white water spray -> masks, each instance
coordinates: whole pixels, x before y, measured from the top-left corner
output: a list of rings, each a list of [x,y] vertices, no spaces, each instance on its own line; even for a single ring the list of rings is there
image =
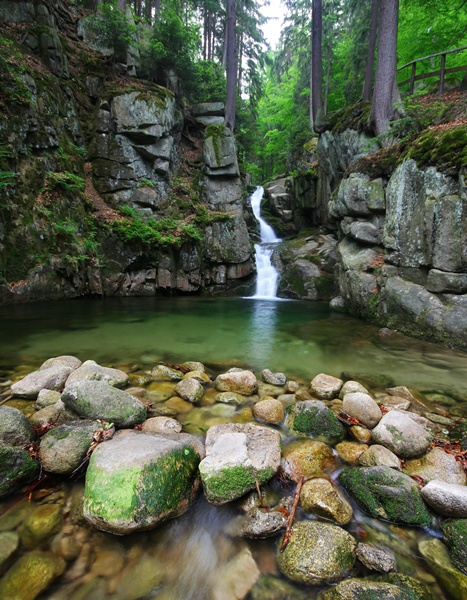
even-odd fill
[[[255,217],[259,221],[260,228],[261,244],[255,244],[257,275],[256,293],[252,298],[272,299],[276,298],[278,279],[278,272],[272,264],[271,259],[275,244],[282,240],[276,237],[273,229],[260,217],[260,206],[264,193],[263,187],[258,187],[252,195],[250,199],[253,212]]]

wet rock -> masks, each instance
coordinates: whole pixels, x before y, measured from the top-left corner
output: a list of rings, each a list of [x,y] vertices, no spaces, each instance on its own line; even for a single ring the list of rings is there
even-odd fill
[[[421,498],[419,488],[415,481],[406,475],[388,467],[377,466],[344,469],[339,476],[339,481],[354,499],[362,510],[368,512],[371,516],[397,523],[419,526],[429,526],[432,522],[432,518]]]
[[[318,600],[366,600],[370,598],[389,600],[426,600],[432,596],[423,582],[407,576],[396,574],[390,574],[376,580],[352,578],[341,582],[334,588],[326,590],[319,594]]]
[[[206,438],[206,458],[201,461],[199,468],[206,498],[212,504],[223,504],[240,497],[250,490],[255,488],[257,481],[260,485],[273,477],[279,467],[280,461],[280,433],[267,428],[251,424],[225,424],[212,427],[208,430]]]
[[[158,365],[151,370],[151,376],[154,381],[178,381],[182,380],[184,376],[184,372],[162,365]]]
[[[287,382],[287,376],[283,373],[273,373],[268,369],[264,369],[262,372],[262,377],[264,382],[275,386],[285,386]]]
[[[54,580],[64,572],[66,565],[65,561],[48,552],[33,551],[26,554],[22,557],[9,569],[0,582],[0,597],[5,599],[18,600],[33,600],[51,586]]]
[[[243,536],[255,539],[261,539],[273,536],[287,527],[287,519],[282,512],[255,507],[248,511],[246,515],[241,518],[241,528]]]
[[[337,397],[343,385],[343,381],[342,380],[332,376],[324,374],[319,374],[310,382],[310,393],[320,399],[324,399],[328,400]]]
[[[359,458],[359,464],[363,466],[386,466],[397,470],[401,470],[401,460],[392,452],[383,446],[376,444],[374,444],[367,449]]]
[[[4,497],[16,490],[22,486],[32,482],[39,474],[40,468],[37,462],[32,459],[27,451],[20,448],[9,446],[0,446],[0,498]]]
[[[41,389],[57,390],[61,390],[72,370],[70,367],[62,366],[59,365],[35,371],[16,383],[12,384],[11,389],[14,396],[30,399],[36,399]]]
[[[190,371],[199,372],[203,372],[203,374],[206,370],[206,368],[203,363],[196,361],[187,361],[183,363],[179,366],[190,369]]]
[[[335,457],[332,449],[323,442],[307,439],[303,439],[290,442],[284,448],[281,461],[281,470],[288,478],[294,481],[298,481],[302,477],[309,478],[316,477],[320,477],[335,466]]]
[[[355,464],[358,462],[359,458],[369,447],[365,444],[359,444],[361,443],[343,441],[336,445],[335,448],[340,458],[346,462],[351,464]]]
[[[19,537],[17,533],[13,531],[9,531],[0,533],[0,574],[2,574],[10,564],[10,560],[16,551],[19,545]]]
[[[82,361],[75,356],[65,355],[60,356],[51,358],[47,360],[41,365],[40,370],[46,369],[55,366],[64,366],[69,367],[74,370],[78,368],[82,365]]]
[[[260,572],[251,552],[248,548],[244,548],[220,568],[212,590],[212,600],[243,600],[248,594],[260,576]]]
[[[288,407],[286,411],[286,427],[293,433],[311,436],[323,441],[335,441],[344,437],[345,433],[344,427],[333,412],[322,401],[311,400],[307,400]]]
[[[23,447],[27,445],[35,439],[35,435],[32,427],[29,421],[20,410],[9,406],[0,406],[0,445],[16,446]]]
[[[304,511],[324,518],[329,519],[340,525],[344,525],[350,522],[353,512],[351,506],[340,491],[327,479],[319,478],[314,478],[304,482],[300,495],[300,505]]]
[[[195,379],[201,383],[210,383],[211,379],[210,378],[205,372],[199,371],[191,371],[187,373],[186,373],[183,378],[184,379],[194,378]]]
[[[435,447],[420,459],[416,459],[407,461],[402,471],[410,476],[415,475],[422,478],[424,485],[432,480],[442,481],[453,484],[457,484],[465,486],[467,479],[461,463],[455,459],[455,456],[447,453],[441,448]]]
[[[421,491],[422,496],[426,503],[430,505],[437,513],[443,516],[462,519],[467,517],[467,486],[448,483],[436,480],[431,480]]]
[[[449,520],[442,522],[442,529],[444,536],[444,541],[448,549],[451,560],[455,566],[466,574],[467,574],[467,519],[457,520]]]
[[[68,378],[66,382],[66,387],[72,384],[85,381],[97,381],[104,382],[110,386],[120,388],[124,387],[128,382],[128,375],[122,371],[115,369],[101,366],[91,359],[83,363],[79,368],[74,370]]]
[[[39,410],[32,415],[30,419],[32,426],[53,426],[57,424],[59,425],[80,419],[80,415],[76,412],[68,408],[67,408],[60,398],[55,404],[49,405]]]
[[[356,543],[353,537],[343,529],[334,525],[313,521],[300,521],[293,525],[288,545],[283,552],[278,551],[276,556],[279,569],[286,577],[298,583],[317,585],[327,584],[336,582],[348,576],[353,567],[355,560],[355,551]]]
[[[251,600],[306,600],[308,593],[297,588],[290,583],[282,579],[268,575],[261,575],[261,576],[251,591]]]
[[[201,383],[197,379],[193,378],[189,378],[181,380],[174,388],[174,392],[183,399],[190,402],[194,404],[198,403],[201,399],[204,393],[204,389]]]
[[[343,399],[346,394],[359,392],[361,393],[368,394],[368,390],[360,383],[357,381],[349,380],[344,383],[339,393],[339,398]]]
[[[172,436],[148,433],[130,430],[125,430],[117,433],[112,440],[99,445],[92,454],[86,476],[84,504],[84,516],[88,522],[99,529],[113,533],[123,534],[152,528],[158,523],[177,516],[186,511],[194,498],[198,488],[197,469],[203,450],[197,438],[187,434],[179,434]]]
[[[361,443],[369,444],[372,440],[372,432],[365,427],[358,425],[351,425],[348,430],[351,436],[357,441]]]
[[[109,385],[103,381],[84,380],[67,386],[61,397],[63,402],[67,407],[76,412],[81,416],[90,419],[101,419],[113,423],[118,427],[130,427],[145,420],[147,412],[144,404],[138,399],[123,391]]]
[[[281,423],[285,415],[285,411],[283,405],[279,400],[272,398],[266,398],[254,404],[253,413],[256,419],[267,423],[276,424]]]
[[[45,504],[37,507],[27,518],[21,527],[20,534],[22,544],[29,549],[34,548],[60,530],[63,524],[63,516],[61,506],[57,504]]]
[[[244,404],[247,400],[246,396],[233,392],[221,392],[215,396],[215,401],[218,402],[235,406],[240,406]]]
[[[356,419],[369,428],[373,428],[378,424],[382,417],[381,411],[377,403],[367,394],[360,392],[354,392],[344,395],[343,400],[342,411],[347,414]]]
[[[160,416],[162,417],[155,417],[148,419],[144,422],[142,427],[142,431],[156,433],[177,433],[181,432],[182,428],[181,424],[175,419],[168,417]]]
[[[218,376],[215,381],[215,386],[218,391],[223,392],[233,392],[244,395],[252,395],[257,391],[258,383],[253,372],[246,370],[241,371],[229,372]]]
[[[41,464],[44,470],[51,473],[62,474],[70,474],[81,465],[93,441],[94,432],[104,429],[102,423],[96,422],[87,422],[77,421],[55,427],[42,437],[39,452],[39,456]]]
[[[59,401],[61,397],[61,393],[56,391],[43,389],[39,393],[36,401],[34,407],[36,411],[38,411],[48,406],[54,405]]]
[[[422,426],[418,424],[406,413],[394,410],[384,415],[380,422],[372,431],[372,435],[376,442],[388,448],[402,458],[413,458],[419,456],[425,452],[428,448],[432,439],[431,434]]]
[[[386,549],[379,548],[373,544],[367,543],[359,543],[356,552],[357,557],[363,565],[369,569],[384,573],[396,570],[397,566],[396,559],[394,553]]]
[[[439,539],[431,538],[433,539],[423,540],[418,544],[418,548],[421,554],[429,566],[436,579],[443,590],[452,598],[467,598],[467,576],[456,568],[451,561],[449,554],[444,544]]]

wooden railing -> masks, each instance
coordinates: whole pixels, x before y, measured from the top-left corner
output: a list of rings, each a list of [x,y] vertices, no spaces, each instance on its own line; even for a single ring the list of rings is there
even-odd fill
[[[399,87],[410,83],[409,93],[413,95],[414,89],[415,81],[426,79],[433,77],[439,76],[440,78],[438,93],[442,95],[444,91],[445,79],[445,74],[467,71],[467,65],[450,68],[446,69],[446,56],[449,54],[460,52],[467,50],[467,46],[438,53],[417,59],[406,64],[396,70],[400,71],[411,66],[411,77],[399,83]],[[441,56],[441,64],[439,70],[424,74],[416,75],[416,66],[419,62],[435,58]]]

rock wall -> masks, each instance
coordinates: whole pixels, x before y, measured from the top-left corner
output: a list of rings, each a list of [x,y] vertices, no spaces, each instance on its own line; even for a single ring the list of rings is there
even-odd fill
[[[0,302],[72,297],[87,294],[110,295],[145,295],[198,292],[213,286],[222,290],[254,272],[251,245],[243,214],[243,187],[238,168],[235,141],[230,131],[224,128],[222,103],[197,105],[191,115],[185,112],[173,93],[166,88],[133,78],[109,68],[105,54],[89,49],[78,36],[84,13],[78,8],[67,9],[51,1],[15,2],[0,0],[1,61],[0,125]]]

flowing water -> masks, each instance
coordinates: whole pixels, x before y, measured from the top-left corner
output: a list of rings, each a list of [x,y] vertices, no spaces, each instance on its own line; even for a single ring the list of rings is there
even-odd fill
[[[339,376],[344,371],[369,382],[376,377],[421,391],[438,402],[434,410],[441,409],[456,418],[467,414],[467,355],[441,346],[411,339],[396,333],[384,335],[375,327],[347,316],[330,312],[325,304],[233,298],[178,297],[174,298],[114,298],[98,300],[89,299],[0,307],[0,385],[7,389],[8,381],[33,370],[49,357],[66,353],[139,372],[151,369],[156,361],[177,362],[196,360],[204,362],[213,376],[233,366],[249,367],[259,373],[264,368],[285,373],[305,385],[320,371]],[[149,532],[119,537],[92,530],[83,521],[79,511],[83,489],[83,481],[72,482],[52,479],[28,501],[24,500],[0,518],[0,531],[17,528],[23,513],[27,515],[33,505],[48,502],[62,504],[65,517],[64,528],[40,548],[66,556],[67,570],[41,598],[56,600],[157,598],[163,600],[232,600],[243,595],[238,586],[248,589],[249,579],[256,568],[263,574],[279,576],[274,556],[277,539],[250,541],[235,537],[231,531],[232,521],[238,513],[238,503],[214,509],[201,496],[186,514]],[[431,586],[437,598],[445,598],[418,554],[417,541],[439,532],[396,526],[369,518],[355,507],[354,517],[347,529],[354,535],[392,548],[396,553],[400,572],[417,576]],[[217,405],[207,398],[205,403],[181,417],[186,431],[199,434],[212,424],[235,419],[242,409],[231,406]],[[30,413],[34,403],[21,401],[21,408]],[[316,598],[318,588],[306,589],[308,598]]]
[[[260,228],[260,244],[255,244],[257,275],[256,293],[253,297],[259,299],[276,299],[278,280],[278,273],[276,269],[272,264],[271,257],[275,247],[282,239],[277,238],[272,227],[261,218],[261,203],[264,194],[264,190],[261,186],[257,188],[250,198],[253,213],[259,224]]]

